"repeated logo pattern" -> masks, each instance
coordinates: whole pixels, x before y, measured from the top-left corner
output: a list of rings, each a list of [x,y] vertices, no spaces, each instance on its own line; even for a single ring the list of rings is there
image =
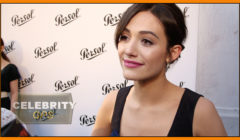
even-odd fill
[[[44,58],[52,54],[57,51],[56,46],[57,46],[57,42],[54,42],[53,45],[48,47],[44,49],[40,47],[38,47],[34,50],[35,56],[35,58]]]
[[[118,90],[127,86],[128,80],[124,80],[124,82],[123,83],[119,83],[115,85],[110,85],[112,84],[107,83],[102,86],[102,95],[105,95],[109,93],[114,90]]]
[[[84,59],[89,60],[90,60],[104,53],[105,52],[107,51],[105,49],[106,43],[102,43],[101,47],[94,48],[93,50],[89,50],[88,48],[83,48],[80,52],[80,59],[82,60],[86,60]]]
[[[35,10],[31,10],[30,13],[26,14],[22,16],[16,15],[12,16],[11,20],[12,22],[12,26],[21,26],[32,20],[34,17],[33,15],[34,11]]]
[[[120,20],[122,16],[122,13],[121,13],[116,16],[112,15],[114,14],[109,14],[105,15],[104,20],[104,26],[113,26],[117,25]]]
[[[4,49],[4,53],[7,54],[15,50],[14,46],[15,42],[13,41],[11,41],[10,45],[5,46]]]
[[[75,11],[75,12],[68,14],[65,16],[61,14],[57,15],[55,18],[55,23],[56,21],[55,25],[58,26],[65,26],[74,21],[80,17],[79,13],[80,9],[78,7]]]
[[[30,85],[35,82],[34,79],[35,74],[31,74],[31,76],[29,77],[23,78],[23,79],[19,81],[19,89],[25,88],[26,87]]]
[[[73,80],[69,80],[65,82],[64,82],[61,80],[56,81],[55,84],[55,91],[59,91],[64,92],[72,88],[76,87],[79,83],[77,83],[78,79],[78,76],[75,76]]]
[[[79,119],[80,121],[80,125],[83,126],[90,126],[94,124],[95,124],[96,116],[95,115],[89,116],[85,115],[81,115]]]

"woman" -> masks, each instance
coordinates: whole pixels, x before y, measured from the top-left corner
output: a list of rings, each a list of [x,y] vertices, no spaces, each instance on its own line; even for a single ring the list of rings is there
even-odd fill
[[[18,100],[18,81],[20,77],[20,75],[17,68],[14,64],[11,64],[8,58],[4,53],[3,51],[4,49],[4,43],[1,37],[1,107],[5,108],[14,112],[13,104]],[[10,92],[10,99],[8,96],[8,92]],[[10,100],[11,98],[11,102]]]
[[[123,70],[123,74],[126,79],[134,81],[134,85],[113,92],[107,95],[98,113],[92,135],[95,136],[180,136],[227,136],[222,122],[213,104],[201,95],[194,92],[189,89],[184,89],[177,86],[168,81],[165,74],[170,64],[179,58],[181,51],[185,48],[182,44],[186,37],[187,31],[185,23],[184,16],[179,8],[174,4],[133,4],[124,14],[116,29],[115,41],[118,51],[121,65]]]

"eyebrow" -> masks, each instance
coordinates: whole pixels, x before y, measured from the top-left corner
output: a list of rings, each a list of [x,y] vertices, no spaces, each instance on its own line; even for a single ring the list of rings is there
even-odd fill
[[[158,39],[160,38],[154,33],[150,31],[140,31],[140,34],[150,34],[157,38]]]
[[[151,34],[152,35],[158,39],[160,39],[154,32],[150,31],[141,31],[138,33],[143,34]],[[123,32],[125,31],[126,32],[130,33],[130,30],[126,28],[125,29]]]

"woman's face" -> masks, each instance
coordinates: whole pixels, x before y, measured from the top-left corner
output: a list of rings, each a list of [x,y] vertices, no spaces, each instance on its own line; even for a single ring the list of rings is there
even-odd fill
[[[142,11],[135,15],[131,20],[121,35],[119,39],[118,48],[118,52],[120,60],[121,65],[123,70],[123,74],[126,79],[133,80],[145,80],[154,78],[157,76],[164,76],[166,68],[166,62],[168,58],[167,47],[167,40],[162,23],[152,13],[148,11]]]

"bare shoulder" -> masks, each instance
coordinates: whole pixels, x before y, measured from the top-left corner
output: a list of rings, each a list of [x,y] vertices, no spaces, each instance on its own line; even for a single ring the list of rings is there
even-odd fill
[[[196,105],[193,121],[193,132],[194,136],[225,136],[227,135],[222,121],[213,103],[209,100],[203,97],[200,97]]]
[[[118,90],[115,90],[106,95],[106,96],[100,108],[96,117],[96,119],[94,127],[92,132],[92,136],[109,136],[111,132],[111,121],[114,108],[116,100],[116,95],[117,97]]]
[[[197,112],[202,114],[203,112],[205,115],[209,115],[210,112],[211,114],[211,112],[216,110],[214,104],[209,100],[203,97],[200,97],[198,101],[196,106],[196,110],[199,111]]]
[[[109,114],[106,115],[109,115],[110,118],[112,115],[116,100],[116,97],[118,93],[118,90],[113,90],[115,91],[112,91],[108,94],[106,96],[99,111],[102,111]]]
[[[115,104],[117,93],[118,95],[118,90],[113,90],[115,91],[112,91],[108,94],[106,96],[104,100],[104,104],[105,103],[109,105],[114,105]]]

